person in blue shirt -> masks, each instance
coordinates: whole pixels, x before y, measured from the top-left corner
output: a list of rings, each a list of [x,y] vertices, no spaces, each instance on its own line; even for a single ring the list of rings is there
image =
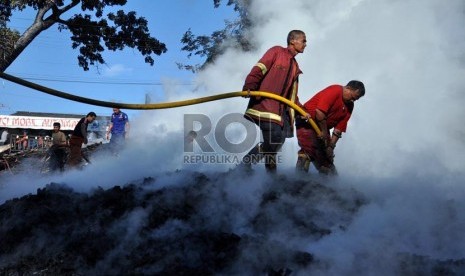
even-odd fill
[[[129,119],[127,114],[123,112],[118,108],[113,108],[113,112],[111,116],[111,119],[109,127],[107,131],[107,140],[111,133],[110,143],[112,150],[115,151],[122,148],[129,132]]]

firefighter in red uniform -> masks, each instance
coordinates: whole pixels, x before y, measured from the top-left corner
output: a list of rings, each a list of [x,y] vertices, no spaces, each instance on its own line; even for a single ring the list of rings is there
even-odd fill
[[[365,94],[365,88],[363,82],[352,80],[346,86],[338,85],[332,85],[314,95],[309,101],[304,104],[304,108],[316,122],[321,131],[321,136],[318,136],[314,129],[306,122],[300,118],[296,119],[297,136],[299,145],[301,148],[298,153],[298,158],[296,166],[298,171],[308,172],[311,161],[320,173],[327,174],[337,174],[334,164],[334,149],[338,140],[342,137],[342,132],[346,132],[347,124],[352,114],[355,102]],[[329,129],[333,129],[331,137]]]
[[[242,91],[261,91],[274,93],[287,99],[302,107],[297,97],[298,87],[298,76],[302,73],[295,58],[296,54],[303,53],[307,42],[305,32],[298,30],[294,30],[288,33],[287,42],[287,48],[276,46],[270,48],[253,68],[246,78]],[[259,126],[262,132],[263,138],[263,142],[255,146],[248,154],[243,157],[242,164],[249,168],[253,164],[257,163],[263,158],[265,158],[265,166],[268,172],[276,172],[276,156],[286,138],[293,137],[294,111],[285,104],[273,99],[261,97],[251,97],[246,111],[244,116]]]

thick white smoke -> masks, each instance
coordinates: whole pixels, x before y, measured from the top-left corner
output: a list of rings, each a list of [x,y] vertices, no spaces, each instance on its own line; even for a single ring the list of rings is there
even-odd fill
[[[318,91],[331,84],[345,84],[352,79],[364,81],[367,95],[358,101],[347,132],[336,148],[336,164],[339,170],[341,185],[353,187],[367,195],[371,203],[362,210],[348,230],[324,238],[319,242],[308,244],[308,250],[328,261],[333,275],[361,273],[365,274],[394,273],[389,267],[401,253],[424,255],[443,260],[465,258],[461,250],[465,245],[460,233],[465,230],[463,211],[465,207],[462,203],[465,166],[465,146],[461,119],[465,114],[461,106],[465,97],[461,91],[465,86],[465,31],[462,27],[465,22],[465,3],[461,1],[444,2],[436,0],[422,1],[356,1],[254,1],[250,12],[256,25],[249,37],[257,43],[258,52],[245,54],[229,51],[200,77],[212,91],[218,87],[238,89],[251,67],[266,49],[274,45],[284,45],[286,35],[290,29],[302,29],[307,33],[308,47],[297,58],[304,73],[300,79],[300,98],[303,103]],[[279,167],[292,169],[296,159],[297,144],[294,138],[287,141],[282,154],[287,162]]]
[[[243,59],[237,58],[238,53],[229,53],[206,73],[208,79],[211,74],[216,74],[212,87],[225,86],[224,79],[219,77],[228,68],[243,72],[242,78],[235,79],[232,87],[239,88],[244,75],[267,48],[277,44],[284,45],[287,32],[291,29],[302,29],[307,33],[308,45],[304,53],[296,57],[304,73],[300,80],[300,98],[303,103],[316,92],[333,83],[345,84],[352,79],[358,79],[366,83],[367,95],[358,102],[348,130],[337,150],[337,165],[343,169],[360,174],[379,175],[390,175],[409,170],[422,170],[429,171],[444,167],[452,171],[464,171],[463,153],[464,145],[459,121],[463,114],[459,104],[463,98],[459,91],[463,86],[464,30],[459,28],[464,24],[464,5],[462,1],[451,1],[446,5],[439,1],[426,1],[419,5],[414,1],[295,1],[291,4],[278,1],[253,1],[252,18],[259,22],[251,35],[252,41],[261,42],[255,55],[246,55]],[[229,79],[238,73],[226,73]]]

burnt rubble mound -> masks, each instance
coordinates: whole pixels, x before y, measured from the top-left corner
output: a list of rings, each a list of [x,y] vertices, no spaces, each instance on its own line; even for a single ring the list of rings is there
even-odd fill
[[[257,198],[255,206],[249,200],[238,201],[238,197],[231,196],[230,185],[223,185],[224,181],[238,178],[227,173],[208,174],[192,172],[179,177],[180,172],[173,172],[169,178],[146,178],[136,182],[107,189],[98,188],[89,193],[81,193],[63,184],[52,183],[32,194],[9,200],[0,206],[0,275],[300,275],[313,266],[323,266],[312,253],[299,248],[295,243],[276,238],[283,234],[296,240],[301,237],[308,241],[314,241],[331,234],[334,229],[344,230],[361,207],[367,203],[363,196],[355,191],[347,189],[342,192],[321,184],[314,180],[290,179],[284,176],[271,177],[259,195],[244,194],[243,197],[253,196]],[[406,271],[416,271],[412,263],[421,264],[420,259],[407,256],[402,259]],[[248,181],[246,175],[238,181]],[[173,183],[158,183],[168,179]],[[447,267],[442,267],[440,271],[449,271]]]

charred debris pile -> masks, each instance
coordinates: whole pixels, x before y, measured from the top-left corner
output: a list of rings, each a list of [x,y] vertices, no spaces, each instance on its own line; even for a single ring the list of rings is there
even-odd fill
[[[295,243],[300,239],[306,242],[316,241],[336,231],[344,231],[360,208],[367,203],[362,195],[352,190],[339,191],[311,180],[290,179],[284,176],[269,178],[263,189],[241,196],[231,196],[230,185],[223,185],[226,181],[240,178],[232,173],[205,174],[192,172],[177,178],[183,172],[173,172],[171,178],[147,178],[137,182],[106,189],[99,188],[90,193],[80,193],[65,185],[52,183],[32,194],[9,200],[0,206],[0,275],[244,275],[300,275],[313,267],[326,265],[315,256]],[[423,262],[432,263],[419,256],[406,256],[403,260],[411,273],[416,271],[412,263],[425,267]],[[456,264],[437,264],[432,269],[447,271]],[[156,185],[167,179],[174,181],[169,185]],[[243,176],[240,181],[247,181],[248,176]]]

